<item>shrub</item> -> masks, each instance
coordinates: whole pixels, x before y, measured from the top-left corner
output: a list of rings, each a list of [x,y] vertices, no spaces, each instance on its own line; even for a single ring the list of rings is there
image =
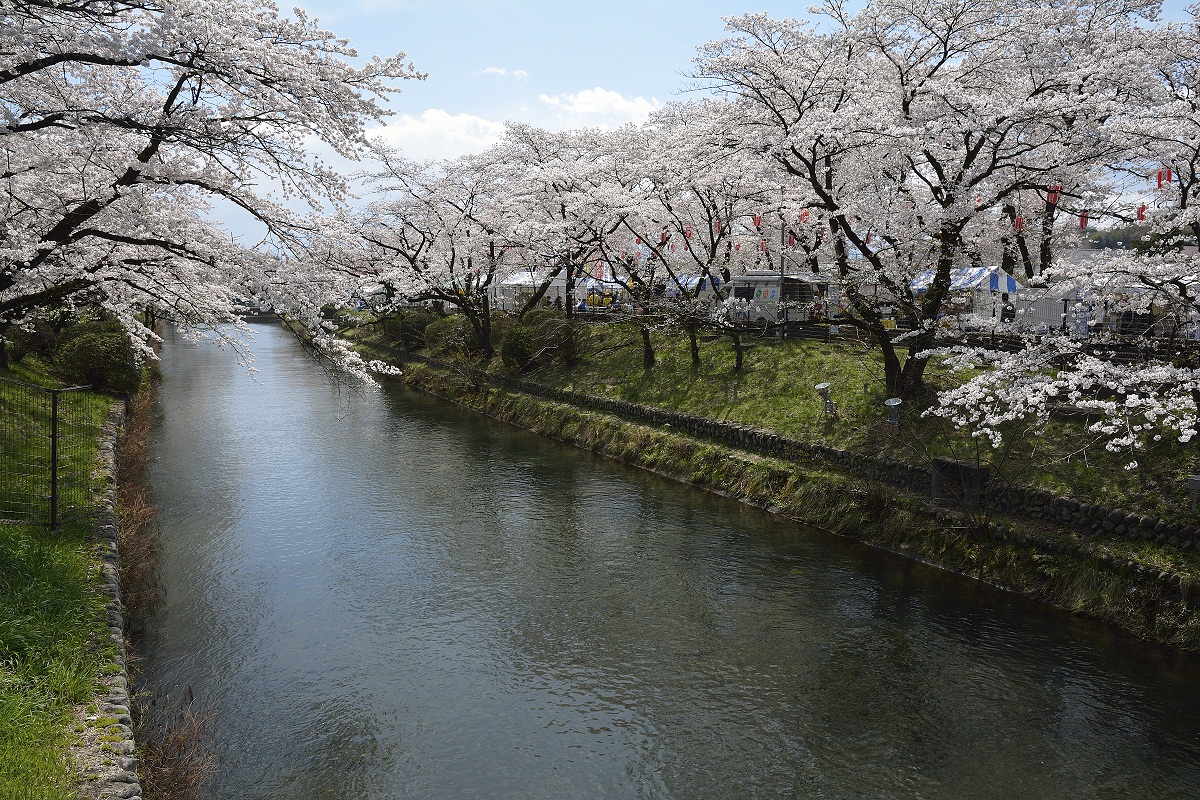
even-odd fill
[[[93,331],[74,336],[59,347],[55,359],[56,367],[64,379],[72,383],[92,385],[97,391],[104,391],[123,396],[133,395],[140,382],[140,370],[137,356],[127,334],[102,331]]]
[[[560,312],[550,309],[539,309],[526,315],[523,322],[507,331],[499,348],[502,361],[505,365],[522,371],[532,367],[545,365],[555,358],[561,359],[568,367],[578,361],[582,353],[583,331],[586,326],[567,320]]]
[[[462,315],[453,315],[432,320],[424,329],[424,338],[427,347],[449,354],[463,355],[478,351],[478,339],[468,319]]]
[[[388,317],[383,320],[383,328],[386,335],[393,343],[397,343],[409,350],[418,349],[426,345],[425,331],[435,319],[433,315],[425,311],[416,310],[400,312]]]
[[[52,354],[55,344],[55,334],[52,326],[43,317],[33,317],[20,324],[11,325],[3,333],[9,357],[15,361],[19,361],[29,354],[35,352],[48,357]]]
[[[535,348],[534,342],[535,332],[531,326],[525,325],[511,327],[506,333],[500,343],[499,352],[503,364],[510,368],[523,371],[532,365]]]

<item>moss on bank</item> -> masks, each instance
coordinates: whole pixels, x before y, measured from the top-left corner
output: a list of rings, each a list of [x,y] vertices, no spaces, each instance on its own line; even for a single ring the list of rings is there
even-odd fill
[[[1018,519],[973,519],[961,513],[935,507],[923,497],[810,464],[776,460],[698,440],[669,429],[638,424],[587,409],[497,389],[465,376],[462,372],[409,361],[404,367],[404,380],[411,385],[515,425],[814,525],[1106,622],[1145,639],[1200,651],[1200,611],[1194,603],[1200,584],[1200,566],[1195,555],[1136,541],[1086,539],[1076,532]]]

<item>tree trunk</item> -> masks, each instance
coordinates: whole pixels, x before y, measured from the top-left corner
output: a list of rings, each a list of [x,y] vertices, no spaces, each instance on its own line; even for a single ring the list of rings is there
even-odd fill
[[[654,368],[656,360],[656,355],[651,340],[649,327],[642,326],[641,330],[641,334],[643,345],[643,361],[644,369],[648,371]]]
[[[568,263],[566,267],[565,293],[566,301],[566,306],[565,311],[568,319],[572,319],[575,314],[574,275],[573,265]]]
[[[743,370],[744,350],[742,345],[740,333],[734,332],[731,337],[731,341],[735,352],[735,363],[734,372],[739,373]]]
[[[492,331],[490,311],[489,299],[485,291],[482,298],[482,310],[480,316],[480,340],[484,358],[490,360],[494,354],[494,349],[492,341]]]
[[[1053,257],[1052,242],[1055,205],[1047,200],[1042,216],[1041,237],[1039,249],[1039,272],[1044,275],[1051,266]]]
[[[9,361],[7,351],[7,345],[5,339],[0,338],[0,369],[5,369],[6,371],[9,367]]]
[[[699,370],[701,365],[696,325],[693,320],[687,324],[686,328],[689,339],[689,345],[691,357],[692,370]]]
[[[880,338],[881,352],[883,356],[885,377],[885,392],[889,398],[901,396],[903,387],[903,380],[902,365],[893,344]]]

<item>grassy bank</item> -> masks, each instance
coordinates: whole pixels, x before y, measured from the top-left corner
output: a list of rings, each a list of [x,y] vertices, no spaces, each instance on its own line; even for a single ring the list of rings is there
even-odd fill
[[[99,592],[100,561],[91,538],[91,520],[73,520],[54,532],[39,526],[0,523],[0,797],[16,800],[57,800],[76,797],[77,773],[69,755],[75,735],[77,706],[90,702],[99,688],[101,676],[116,669],[117,650],[107,634],[104,606],[108,599]],[[93,394],[85,405],[89,440],[96,443],[112,399]],[[32,357],[4,376],[51,386],[54,378]],[[11,389],[0,383],[0,414],[18,415]],[[96,459],[95,447],[79,455],[92,464]]]
[[[1089,540],[1072,531],[1023,519],[992,518],[986,522],[932,506],[924,497],[813,465],[768,459],[581,408],[487,387],[461,373],[410,362],[404,366],[406,381],[496,417],[579,446],[785,514],[1110,623],[1146,639],[1200,650],[1200,612],[1192,604],[1200,584],[1200,555],[1151,542],[1123,539]],[[869,373],[871,354],[813,342],[761,342],[747,354],[746,370],[732,374],[732,356],[713,344],[701,351],[707,360],[694,371],[685,348],[661,338],[655,369],[647,373],[618,328],[592,331],[587,359],[569,369],[555,363],[526,377],[551,386],[771,428],[794,437],[915,461],[937,454],[964,455],[955,435],[912,413],[902,422],[900,436],[888,435],[874,386],[858,384],[861,397],[846,396],[838,423],[826,422],[811,387],[817,374],[839,375],[845,385]],[[355,336],[379,356],[397,356],[389,341],[368,327]],[[1027,463],[1051,447],[1047,434],[1028,443]],[[1121,483],[1127,502],[1142,495],[1136,481]],[[1036,481],[1040,475],[1026,468],[1024,473]],[[431,353],[453,359],[453,352]],[[1054,434],[1068,440],[1068,430]]]
[[[961,380],[934,359],[926,373],[929,393],[924,405],[912,401],[902,406],[900,435],[892,435],[886,425],[881,361],[877,349],[849,342],[748,337],[744,368],[734,372],[734,353],[727,338],[701,341],[699,366],[692,363],[686,337],[680,332],[655,331],[650,335],[657,356],[653,370],[643,370],[640,331],[628,323],[584,325],[578,363],[567,366],[553,358],[523,376],[544,385],[765,428],[799,440],[926,465],[937,456],[988,465],[997,482],[1036,486],[1061,495],[1200,526],[1200,515],[1191,513],[1186,477],[1200,472],[1200,442],[1181,444],[1168,436],[1137,454],[1108,452],[1094,442],[1089,417],[1065,412],[1042,428],[1020,423],[1006,425],[1004,444],[999,450],[942,420],[921,414],[936,392]],[[380,326],[370,325],[352,332],[351,337],[374,346],[393,346]],[[837,421],[826,420],[814,386],[828,382],[839,412]],[[444,347],[418,351],[449,361],[464,356]],[[484,367],[490,371],[509,372],[496,357]],[[1140,467],[1125,469],[1134,454]]]

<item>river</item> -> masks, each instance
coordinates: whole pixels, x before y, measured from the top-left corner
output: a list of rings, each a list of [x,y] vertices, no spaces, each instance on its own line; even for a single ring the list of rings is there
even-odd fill
[[[751,509],[468,413],[397,385],[349,392],[334,381],[276,327],[256,326],[255,377],[226,351],[167,333],[151,479],[160,509],[164,606],[146,620],[141,671],[149,688],[180,698],[188,686],[210,715],[218,770],[207,796],[217,800],[388,798],[1190,798],[1200,797],[1200,659],[1143,644],[1019,597]]]

